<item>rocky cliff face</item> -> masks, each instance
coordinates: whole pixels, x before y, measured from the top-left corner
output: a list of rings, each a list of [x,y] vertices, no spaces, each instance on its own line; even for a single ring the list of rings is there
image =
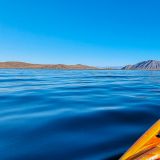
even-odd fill
[[[79,64],[75,65],[71,65],[57,64],[49,64],[51,65],[43,64],[34,64],[22,62],[0,62],[0,68],[14,68],[21,69],[19,68],[24,69],[22,68],[27,69],[27,68],[30,69],[98,69],[98,68],[91,66],[83,65]]]
[[[160,70],[160,61],[150,60],[146,61],[144,61],[136,64],[134,65],[128,65],[122,68],[124,70]]]

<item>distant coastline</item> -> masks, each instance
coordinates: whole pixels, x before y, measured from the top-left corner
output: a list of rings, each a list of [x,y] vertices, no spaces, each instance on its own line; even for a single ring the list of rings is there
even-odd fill
[[[4,62],[0,62],[0,69],[56,69],[73,70],[160,70],[160,61],[153,60],[149,60],[147,61],[139,62],[139,63],[132,65],[127,65],[123,67],[118,68],[114,67],[98,67],[86,65],[78,64],[73,65],[59,64],[35,64],[23,62],[14,61]]]
[[[79,64],[73,65],[57,64],[35,64],[23,62],[0,62],[0,69],[67,69],[80,70],[84,70],[84,69],[88,70],[99,69],[99,68],[92,66],[85,65]]]

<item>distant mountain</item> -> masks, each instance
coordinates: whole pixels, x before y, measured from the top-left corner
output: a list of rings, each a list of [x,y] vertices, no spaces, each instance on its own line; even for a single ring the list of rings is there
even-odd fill
[[[122,66],[105,66],[103,67],[98,67],[99,69],[106,70],[118,70],[122,68]]]
[[[34,64],[22,62],[0,62],[0,68],[8,68],[23,69],[80,69],[78,70],[87,69],[98,69],[98,68],[91,66],[83,65],[79,64],[73,65],[57,64]]]
[[[160,70],[160,61],[152,60],[147,60],[149,61],[144,61],[136,64],[134,65],[128,65],[122,68],[124,70]]]

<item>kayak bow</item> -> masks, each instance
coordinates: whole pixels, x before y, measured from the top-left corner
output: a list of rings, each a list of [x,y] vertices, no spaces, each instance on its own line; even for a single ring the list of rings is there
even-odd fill
[[[141,136],[138,140],[120,159],[121,160],[160,160],[160,120],[158,120],[142,137]]]

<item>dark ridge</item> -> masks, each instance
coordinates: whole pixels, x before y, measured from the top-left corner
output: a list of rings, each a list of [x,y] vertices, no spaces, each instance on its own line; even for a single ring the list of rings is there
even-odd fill
[[[152,60],[147,60],[149,61],[144,61],[136,64],[134,65],[128,65],[122,68],[124,70],[160,70],[160,61]]]

